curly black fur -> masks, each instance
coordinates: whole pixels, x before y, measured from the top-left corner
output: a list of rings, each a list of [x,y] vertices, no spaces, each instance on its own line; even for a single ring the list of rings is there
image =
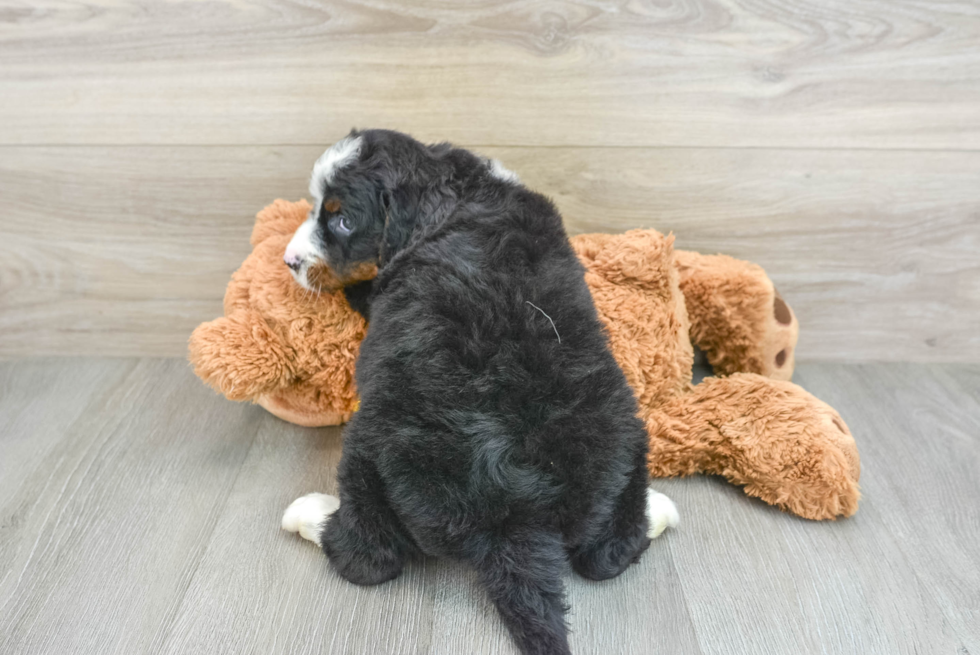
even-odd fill
[[[341,576],[358,584],[377,584],[397,576],[412,553],[458,558],[474,566],[523,653],[568,653],[562,573],[569,561],[577,573],[596,580],[617,576],[646,549],[647,438],[630,388],[611,354],[578,261],[571,248],[558,213],[548,199],[494,173],[487,160],[447,144],[426,146],[400,133],[375,130],[351,133],[362,140],[357,158],[336,171],[322,189],[318,236],[331,267],[341,272],[367,261],[379,264],[377,280],[347,290],[353,304],[371,317],[356,369],[361,406],[347,427],[339,477],[341,505],[321,533],[322,547]],[[345,216],[344,229],[337,231],[338,216]]]

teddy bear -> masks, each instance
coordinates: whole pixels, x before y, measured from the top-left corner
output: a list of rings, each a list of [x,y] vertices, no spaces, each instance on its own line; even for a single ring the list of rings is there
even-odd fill
[[[859,499],[860,462],[856,444],[846,424],[834,409],[791,382],[799,327],[795,315],[760,266],[723,255],[706,255],[674,249],[674,238],[649,229],[616,234],[583,234],[571,238],[608,337],[609,346],[633,390],[650,438],[648,469],[655,478],[703,473],[723,476],[750,495],[807,519],[831,519],[855,513]],[[282,259],[288,241],[310,211],[309,203],[277,200],[258,213],[251,238],[253,251],[231,278],[224,300],[224,317],[200,325],[189,338],[189,357],[198,377],[233,401],[254,401],[279,418],[304,426],[338,425],[348,420],[359,404],[353,377],[359,345],[367,330],[367,321],[349,306],[343,291],[315,293],[296,284]],[[696,347],[704,353],[716,374],[694,385],[691,379]]]

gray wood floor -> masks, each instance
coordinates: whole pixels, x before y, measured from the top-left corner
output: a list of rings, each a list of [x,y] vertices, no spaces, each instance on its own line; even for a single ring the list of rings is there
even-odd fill
[[[415,561],[398,580],[376,588],[356,588],[335,576],[314,546],[278,529],[280,513],[295,496],[314,490],[333,492],[341,443],[339,430],[308,430],[282,423],[256,407],[232,404],[202,387],[181,359],[36,359],[0,363],[0,653],[433,653],[513,653],[513,648],[470,572],[451,561]],[[864,500],[856,517],[834,523],[811,523],[773,510],[718,479],[658,480],[655,486],[676,500],[683,524],[654,543],[641,562],[614,581],[596,584],[568,576],[573,649],[578,653],[950,653],[980,652],[980,367],[945,365],[804,365],[799,366],[796,381],[838,408],[856,434],[862,454]]]

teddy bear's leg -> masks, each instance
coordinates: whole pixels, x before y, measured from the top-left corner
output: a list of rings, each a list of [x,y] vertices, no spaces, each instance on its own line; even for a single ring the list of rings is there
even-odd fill
[[[675,259],[691,325],[691,339],[697,347],[704,351],[717,374],[728,375],[738,372],[755,373],[778,380],[791,380],[795,362],[795,349],[799,329],[795,316],[760,266],[723,255],[708,255],[676,250]]]
[[[600,318],[604,325],[610,349],[624,373],[641,407],[656,406],[666,397],[685,391],[690,381],[694,355],[690,339],[690,328],[674,260],[673,239],[652,230],[635,230],[622,235],[589,234],[572,237],[571,242],[586,270],[585,278]]]
[[[648,488],[649,477],[642,453],[638,457],[633,475],[616,502],[607,524],[593,539],[575,547],[570,554],[572,568],[580,575],[591,580],[604,580],[617,576],[634,561],[647,547],[651,539],[657,537],[667,526],[676,526],[679,520],[677,510],[670,499]]]
[[[255,398],[255,402],[275,416],[285,421],[305,427],[322,427],[339,425],[348,422],[353,412],[336,407],[346,400],[338,394],[329,394],[324,392],[324,387],[318,386],[308,381],[296,381],[284,389],[262,394]],[[326,385],[326,389],[332,390],[334,388]]]
[[[773,380],[754,374],[736,374],[726,378],[708,378],[689,393],[679,396],[648,416],[647,425],[650,436],[649,470],[652,476],[659,477],[704,473],[722,475],[734,484],[743,485],[746,493],[806,518],[827,519],[851,515],[858,509],[860,462],[855,442],[843,420],[832,408],[793,383]]]
[[[221,318],[199,325],[192,334],[189,343],[189,358],[195,369],[195,373],[208,384],[232,400],[250,400],[261,394],[273,391],[288,383],[292,376],[285,347],[280,338],[261,321],[243,321]]]

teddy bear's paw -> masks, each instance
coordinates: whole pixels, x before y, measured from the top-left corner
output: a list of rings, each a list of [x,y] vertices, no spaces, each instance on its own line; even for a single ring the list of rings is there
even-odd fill
[[[301,497],[292,502],[283,515],[281,524],[283,529],[290,532],[298,532],[300,536],[320,546],[320,535],[325,521],[339,508],[340,502],[336,496],[320,493],[312,493]]]
[[[649,522],[649,527],[647,533],[648,538],[655,539],[668,527],[675,528],[679,523],[679,514],[674,503],[665,495],[648,488],[647,493],[647,507],[646,511]]]

